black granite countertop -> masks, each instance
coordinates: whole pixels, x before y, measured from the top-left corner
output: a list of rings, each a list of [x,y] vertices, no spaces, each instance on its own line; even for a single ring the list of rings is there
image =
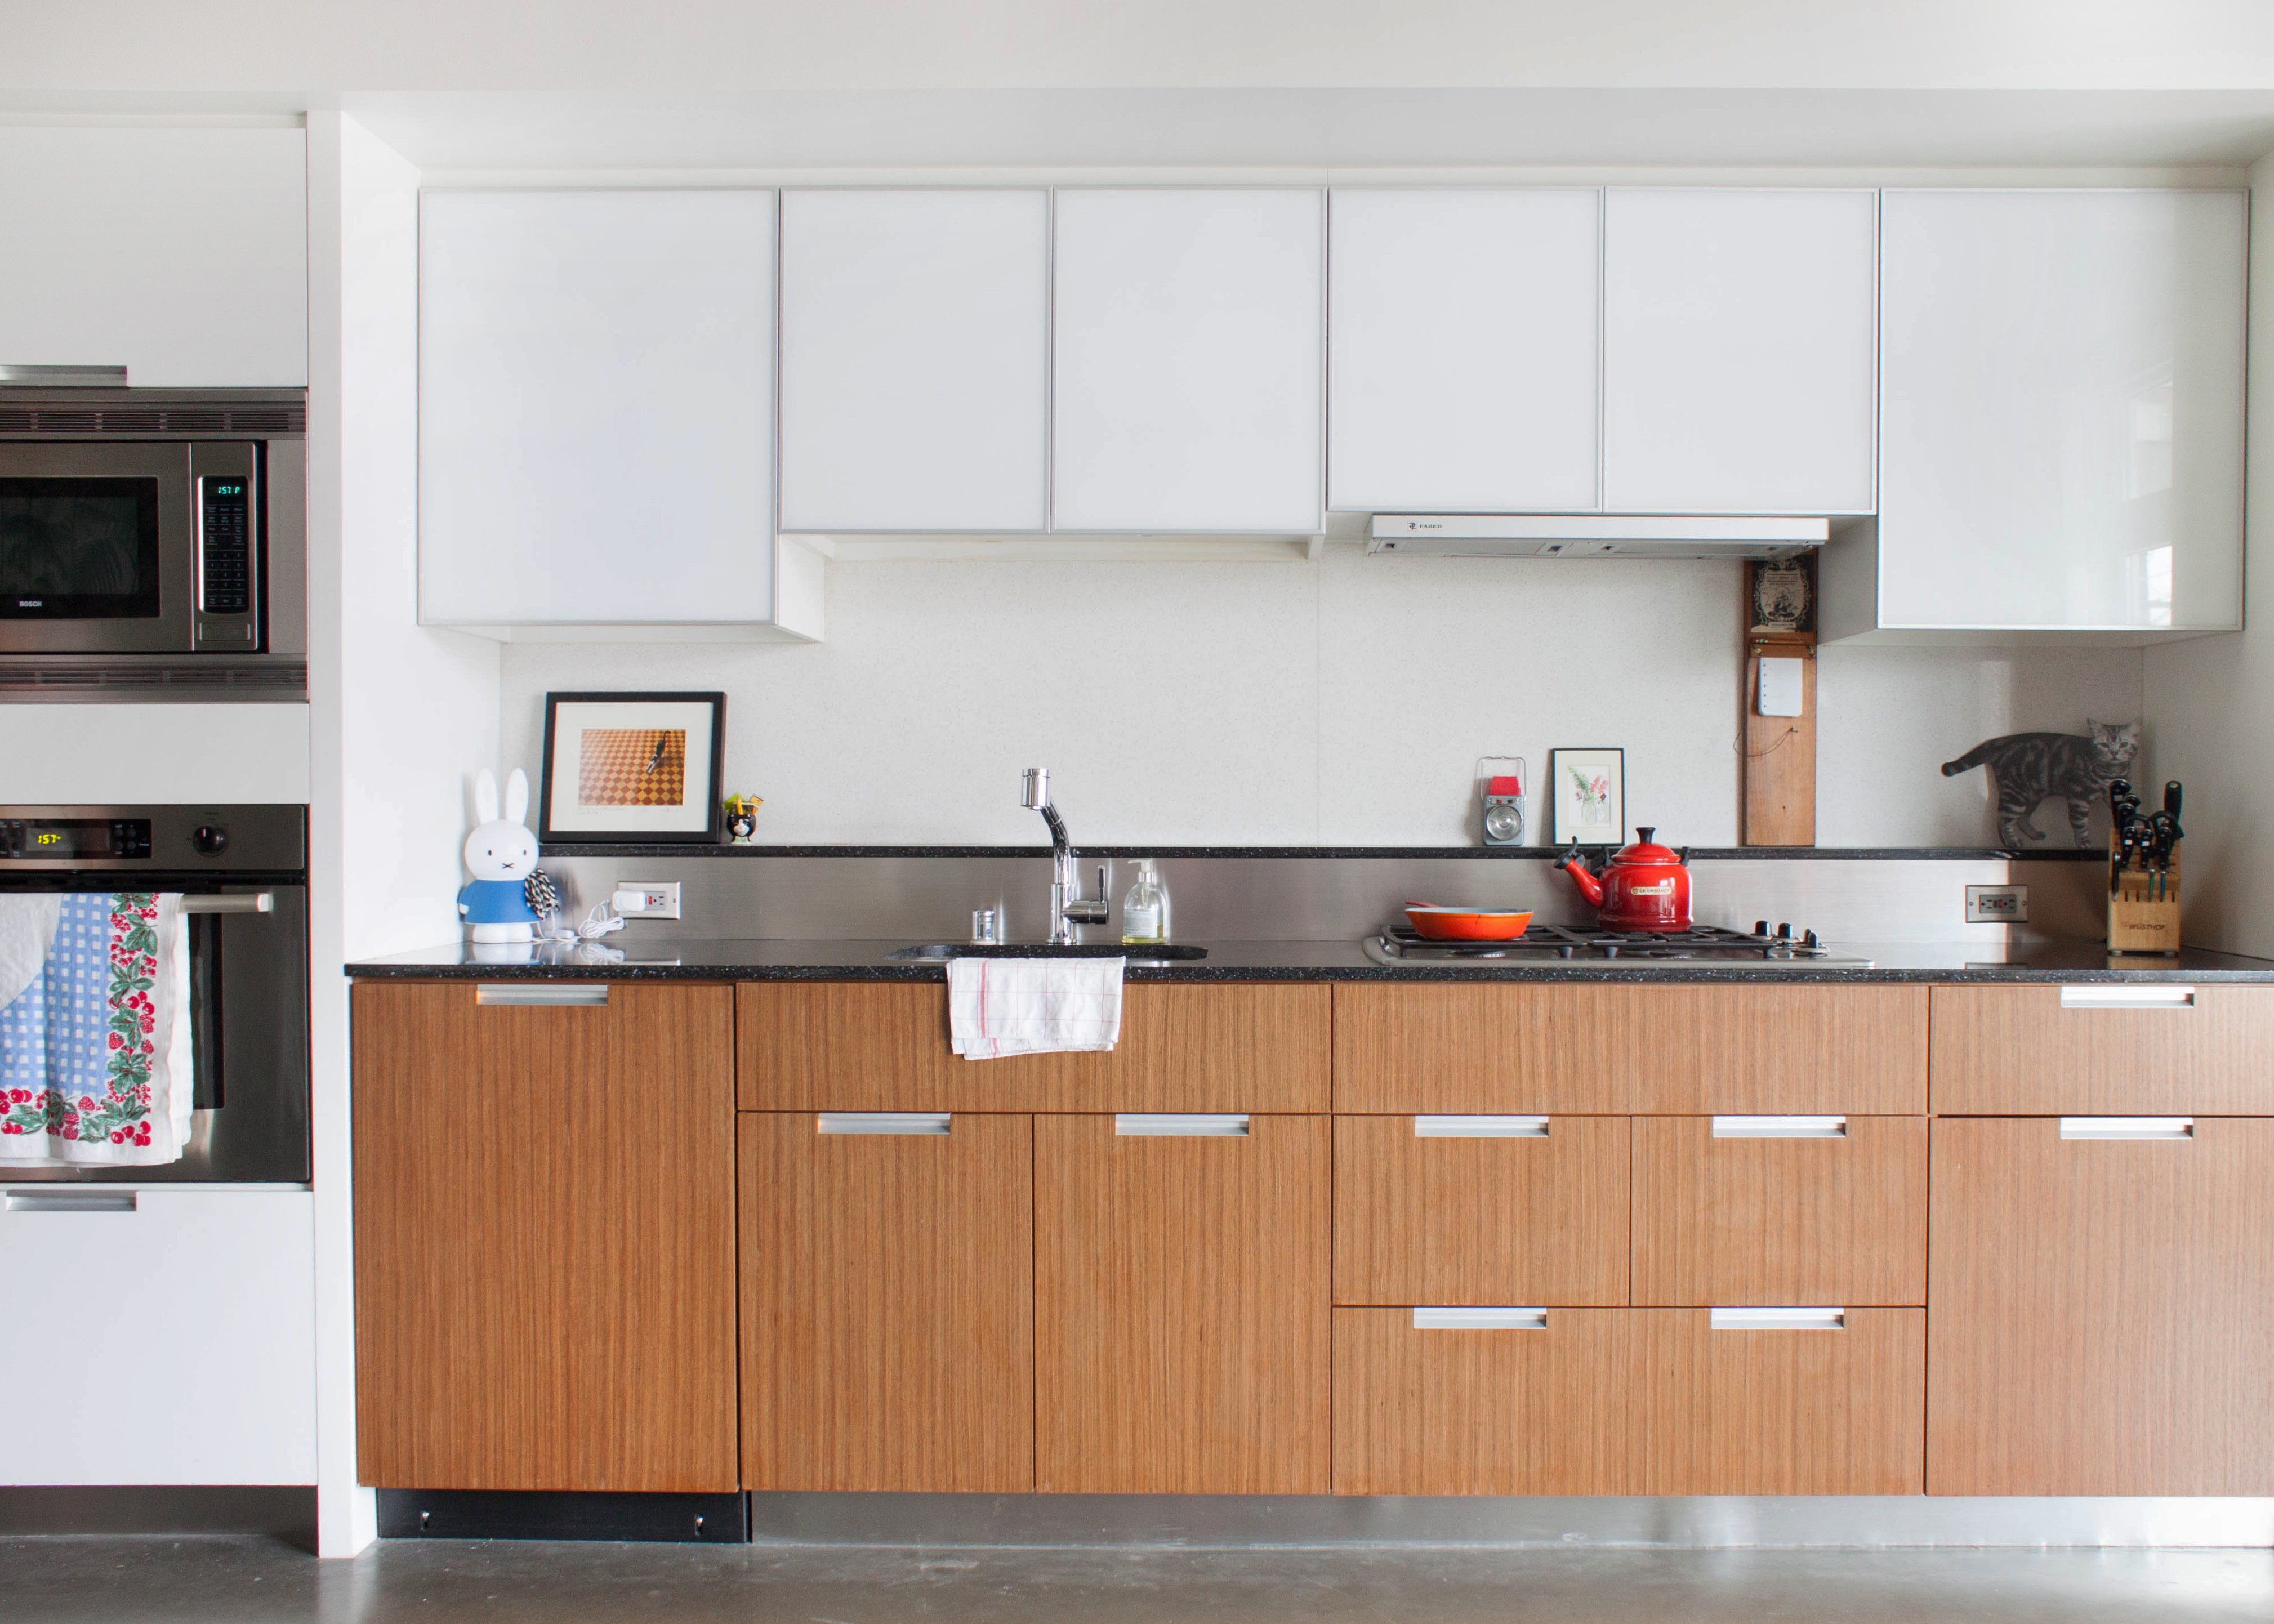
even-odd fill
[[[1872,959],[1870,968],[1819,966],[1801,960],[1771,971],[1666,964],[1615,969],[1599,962],[1540,965],[1449,963],[1390,967],[1369,959],[1356,941],[1208,942],[1205,960],[1147,964],[1133,956],[1126,974],[1135,981],[1378,981],[1951,982],[2104,981],[2274,982],[2274,961],[2190,948],[2172,956],[2109,955],[2101,943],[2088,941],[2017,943],[1998,948],[1962,943],[1832,943],[1839,951]],[[551,946],[530,950],[535,960],[477,959],[471,945],[457,944],[350,963],[344,973],[357,978],[507,980],[774,980],[945,981],[943,965],[889,959],[907,941],[835,941],[665,939],[624,941],[620,935],[607,951],[621,959]]]

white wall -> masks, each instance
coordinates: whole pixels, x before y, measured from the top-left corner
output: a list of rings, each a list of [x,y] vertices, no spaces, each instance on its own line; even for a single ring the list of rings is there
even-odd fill
[[[1736,842],[1739,567],[1706,562],[1560,563],[1373,558],[1333,546],[1314,564],[836,562],[830,565],[830,639],[818,646],[508,646],[502,682],[504,758],[538,774],[546,690],[722,688],[729,694],[726,787],[765,796],[759,836],[765,843],[1035,843],[1043,831],[1017,799],[1020,768],[1046,763],[1076,839],[1098,844],[1436,845],[1469,842],[1469,789],[1479,755],[1522,754],[1540,778],[1551,746],[1624,746],[1629,816],[1683,844]],[[2141,657],[2131,650],[1830,649],[1820,674],[1819,837],[1824,845],[1984,845],[1992,835],[1982,774],[1946,781],[1938,766],[1989,735],[2139,715]]]
[[[2182,872],[2185,938],[2191,944],[2274,958],[2274,157],[2251,170],[2253,227],[2244,632],[2151,649],[2145,662],[2145,690],[2152,723],[2150,769],[2141,780],[2155,786],[2176,778],[2187,786]]]
[[[311,821],[312,1131],[317,1236],[319,1537],[323,1555],[350,1555],[375,1537],[374,1505],[355,1478],[351,1178],[346,959],[444,940],[454,935],[458,847],[468,825],[466,773],[495,759],[498,710],[497,647],[416,626],[417,171],[349,118],[311,114],[310,667],[312,773]]]

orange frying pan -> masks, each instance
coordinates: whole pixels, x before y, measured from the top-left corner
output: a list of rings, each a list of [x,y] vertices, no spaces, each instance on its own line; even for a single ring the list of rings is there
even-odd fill
[[[1532,912],[1443,906],[1409,901],[1405,907],[1405,915],[1417,933],[1427,939],[1451,941],[1508,941],[1523,936],[1532,917]]]

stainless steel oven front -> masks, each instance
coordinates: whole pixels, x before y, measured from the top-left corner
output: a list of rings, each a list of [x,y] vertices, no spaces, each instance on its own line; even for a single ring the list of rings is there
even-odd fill
[[[109,390],[0,390],[0,658],[91,658],[210,665],[282,657],[305,663],[305,403],[297,395]]]
[[[149,1168],[8,1168],[8,1182],[306,1183],[310,1177],[309,980],[305,808],[286,805],[0,806],[0,889],[16,891],[179,891],[189,922],[193,1113],[189,1148],[177,1162]]]

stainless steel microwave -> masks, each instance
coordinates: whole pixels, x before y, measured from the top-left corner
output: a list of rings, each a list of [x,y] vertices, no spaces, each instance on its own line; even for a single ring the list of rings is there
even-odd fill
[[[124,662],[122,673],[177,665],[235,661],[254,666],[280,657],[305,669],[305,397],[300,393],[0,388],[0,661]]]

